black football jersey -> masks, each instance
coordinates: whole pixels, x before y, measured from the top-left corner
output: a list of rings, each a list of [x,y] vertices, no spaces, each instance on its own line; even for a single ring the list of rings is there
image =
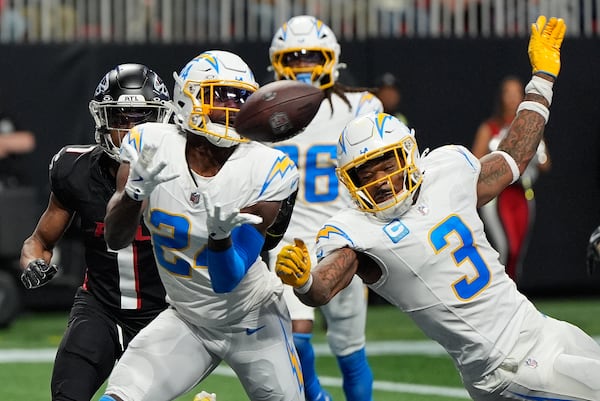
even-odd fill
[[[81,233],[85,249],[86,274],[83,287],[109,308],[117,310],[125,316],[146,312],[151,313],[165,308],[165,291],[160,280],[153,254],[149,231],[141,220],[133,243],[123,249],[116,251],[108,249],[104,236],[104,220],[107,204],[115,189],[115,179],[109,172],[110,168],[118,169],[118,164],[104,153],[99,145],[73,145],[64,147],[54,156],[50,165],[50,183],[53,194],[62,205],[79,216]]]

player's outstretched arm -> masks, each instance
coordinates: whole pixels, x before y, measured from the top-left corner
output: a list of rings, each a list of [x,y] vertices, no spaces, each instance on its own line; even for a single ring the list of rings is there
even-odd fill
[[[142,147],[139,153],[131,144],[124,140],[121,147],[121,158],[126,162],[122,162],[117,173],[117,191],[109,201],[105,218],[105,239],[109,247],[114,250],[121,249],[131,244],[135,236],[145,201],[156,187],[161,184],[177,178],[179,174],[164,174],[163,171],[167,165],[166,161],[154,162],[154,156],[157,150],[156,146],[148,144]]]
[[[517,180],[535,155],[549,117],[549,109],[553,96],[552,88],[560,70],[560,51],[566,30],[566,25],[562,19],[552,18],[547,21],[545,16],[540,16],[532,26],[528,50],[533,76],[525,89],[526,93],[525,97],[517,109],[517,114],[511,125],[507,134],[500,143],[497,150],[481,158],[481,171],[477,187],[479,207],[498,195],[504,188]]]
[[[277,274],[285,284],[293,286],[298,297],[304,304],[311,306],[319,306],[327,303],[340,291],[349,285],[358,267],[358,256],[351,248],[340,248],[323,259],[311,270],[311,260],[303,240],[295,239],[295,245],[287,245],[278,253],[275,269]]]

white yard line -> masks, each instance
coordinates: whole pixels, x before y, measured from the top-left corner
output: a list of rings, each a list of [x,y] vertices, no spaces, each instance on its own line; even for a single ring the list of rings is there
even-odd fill
[[[447,355],[441,346],[434,341],[392,341],[368,342],[366,349],[368,355],[404,355],[408,354],[425,355]],[[470,399],[466,390],[461,388],[382,381],[375,380],[373,388],[380,391],[443,396]],[[0,363],[31,362],[53,362],[56,349],[0,349]],[[319,376],[321,383],[328,386],[341,387],[342,383],[341,379],[332,377]],[[327,344],[314,344],[316,356],[332,355]],[[235,377],[235,373],[228,366],[219,366],[213,373],[229,377]],[[600,344],[600,337],[593,338]]]
[[[369,355],[408,354],[445,355],[443,349],[436,343],[429,341],[392,341],[388,342],[369,342],[366,349]],[[469,399],[467,392],[461,388],[383,381],[376,381],[372,384],[375,390],[398,393],[433,395]],[[1,349],[0,354],[0,363],[29,362],[53,362],[56,349]],[[342,382],[340,378],[322,376],[318,377],[323,385],[341,388]],[[235,377],[235,373],[228,366],[220,366],[212,373],[228,377]],[[315,354],[320,355],[332,355],[327,344],[315,344]]]
[[[443,396],[459,398],[470,399],[466,390],[460,388],[439,386],[414,384],[406,383],[383,381],[379,381],[375,380],[372,387],[376,390],[397,393],[404,393],[430,395]],[[342,388],[342,380],[338,378],[323,376],[319,375],[319,380],[323,385]],[[212,372],[213,373],[229,377],[235,377],[235,373],[228,367],[224,366],[220,366]]]
[[[368,342],[366,349],[368,355],[401,355],[405,354],[428,355],[447,355],[440,345],[432,341],[388,341]],[[49,362],[53,361],[56,350],[49,348],[43,349],[0,349],[0,363],[15,362]],[[330,356],[331,352],[327,344],[320,343],[314,344],[315,354],[318,356]]]

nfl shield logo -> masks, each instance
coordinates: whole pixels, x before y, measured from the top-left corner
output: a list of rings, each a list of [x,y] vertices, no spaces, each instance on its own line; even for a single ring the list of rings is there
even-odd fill
[[[197,191],[193,191],[190,196],[190,202],[195,205],[196,205],[199,203],[200,199],[200,193]]]
[[[271,115],[269,119],[269,123],[273,133],[278,134],[282,134],[288,131],[293,128],[291,123],[287,114],[283,112],[276,112]]]

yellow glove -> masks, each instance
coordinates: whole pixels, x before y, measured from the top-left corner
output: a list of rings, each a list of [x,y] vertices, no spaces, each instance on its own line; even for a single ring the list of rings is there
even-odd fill
[[[199,392],[201,393],[196,394],[193,400],[194,401],[216,401],[216,394],[214,393],[209,393],[205,391]]]
[[[528,50],[531,65],[534,73],[541,72],[552,76],[555,78],[558,76],[560,68],[560,49],[566,30],[566,26],[563,19],[552,18],[546,23],[546,16],[539,16],[536,22],[531,27],[531,33]]]
[[[306,284],[310,277],[311,262],[307,247],[301,239],[294,239],[296,245],[288,245],[282,248],[277,257],[275,268],[276,273],[284,283],[296,288],[301,287]]]

